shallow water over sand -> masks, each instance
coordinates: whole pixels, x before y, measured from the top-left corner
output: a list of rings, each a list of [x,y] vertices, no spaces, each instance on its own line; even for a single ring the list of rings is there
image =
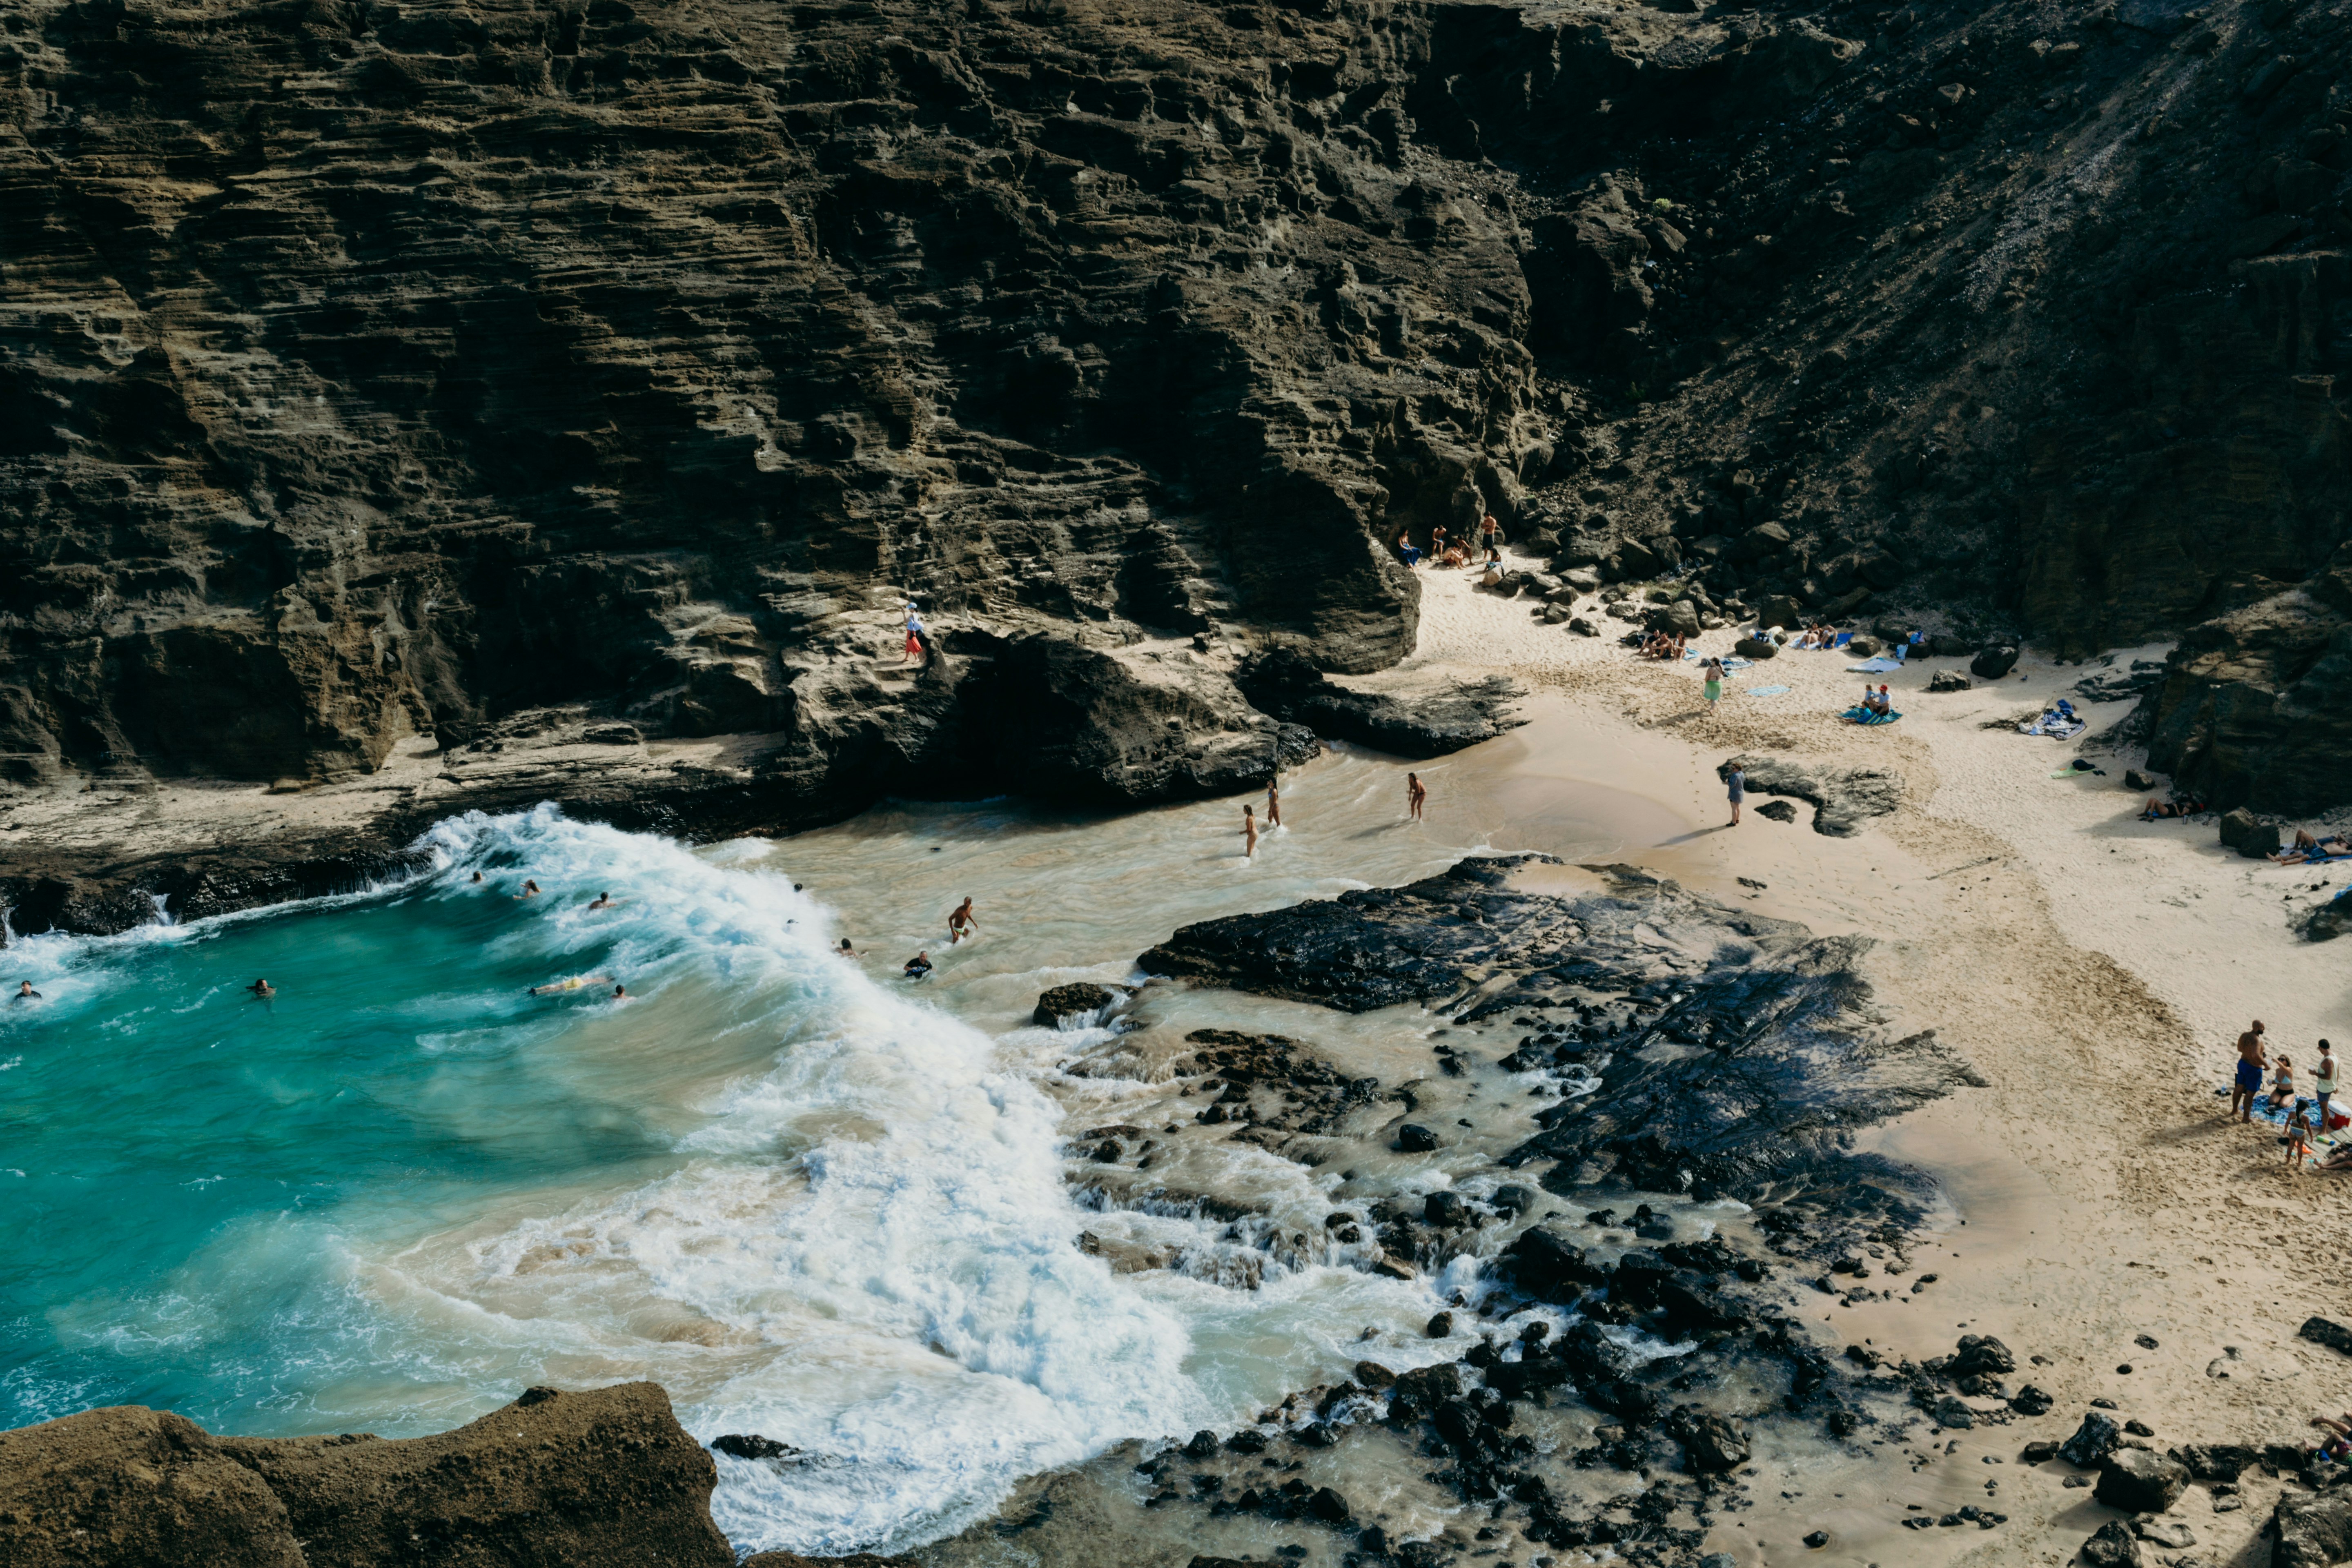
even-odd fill
[[[1387,1280],[1315,1247],[1240,1288],[1214,1261],[1234,1247],[1218,1222],[1183,1214],[1104,1214],[1070,1173],[1062,1137],[1120,1115],[1140,1092],[1109,1033],[1031,1027],[1036,994],[1070,978],[1130,979],[1134,955],[1183,922],[1425,875],[1481,847],[1604,857],[1672,822],[1632,795],[1511,776],[1512,739],[1430,767],[1431,820],[1403,824],[1402,765],[1343,752],[1284,781],[1284,827],[1242,860],[1237,801],[1085,818],[1001,805],[889,805],[819,834],[694,849],[540,813],[444,824],[433,878],[390,892],[91,942],[34,938],[9,953],[47,998],[0,1014],[0,1183],[25,1225],[0,1288],[0,1425],[125,1401],[173,1407],[216,1429],[252,1433],[436,1431],[496,1407],[529,1384],[659,1379],[697,1436],[755,1430],[822,1456],[791,1475],[725,1459],[716,1513],[738,1545],[836,1552],[935,1539],[994,1507],[1024,1476],[1079,1461],[1119,1441],[1231,1423],[1372,1352],[1401,1367],[1437,1353],[1417,1332],[1446,1279]],[[1387,1083],[1425,1069],[1428,1017],[1412,1008],[1358,1019],[1227,994],[1154,987],[1144,1009],[1167,1033],[1207,1026],[1287,1031]],[[1241,1147],[1192,1156],[1192,1187],[1307,1215],[1346,1176]],[[1077,1244],[1086,1230],[1185,1250],[1189,1267],[1120,1273]],[[603,980],[547,998],[525,988],[573,976],[614,976],[643,1000],[614,1002]],[[1464,1163],[1517,1135],[1499,1113],[1461,1139]],[[973,896],[980,937],[950,948],[944,916]],[[940,965],[920,986],[897,977],[918,947]],[[258,973],[282,988],[269,1003],[238,990]],[[828,951],[845,934],[866,956],[850,963]]]

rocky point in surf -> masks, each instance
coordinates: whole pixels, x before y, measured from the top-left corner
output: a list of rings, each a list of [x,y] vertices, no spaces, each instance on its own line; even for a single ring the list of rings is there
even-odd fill
[[[2352,600],[2345,595],[2347,114],[2338,8],[2274,0],[2197,10],[2146,0],[2057,15],[2022,5],[1637,7],[1452,3],[808,5],[557,3],[208,6],[34,0],[0,21],[0,752],[12,795],[207,778],[302,790],[371,775],[404,746],[438,750],[448,809],[541,800],[667,831],[778,830],[845,816],[876,797],[998,787],[1112,805],[1238,789],[1325,731],[1424,752],[1490,730],[1478,712],[1423,735],[1239,669],[1240,654],[1284,652],[1339,676],[1390,667],[1412,649],[1420,594],[1389,542],[1489,513],[1558,568],[1636,586],[1685,565],[1662,616],[1689,627],[1775,609],[1895,625],[1931,606],[1962,644],[2033,639],[2069,658],[2157,637],[2182,640],[2142,700],[2158,763],[2221,805],[2305,811],[2343,799]],[[17,929],[116,930],[153,900],[209,910],[346,884],[380,869],[420,825],[401,788],[336,827],[204,843],[11,847]],[[914,595],[941,657],[901,668],[898,605]]]

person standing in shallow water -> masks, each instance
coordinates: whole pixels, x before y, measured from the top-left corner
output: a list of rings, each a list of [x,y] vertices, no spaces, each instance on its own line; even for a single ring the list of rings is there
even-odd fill
[[[1269,780],[1266,803],[1267,807],[1266,825],[1269,829],[1282,826],[1277,780]]]
[[[1426,789],[1415,772],[1409,772],[1407,780],[1409,816],[1411,820],[1423,820],[1427,794]]]
[[[1244,859],[1254,858],[1259,833],[1252,806],[1245,804],[1244,807],[1243,835],[1244,838]]]
[[[966,936],[977,934],[976,921],[972,915],[972,899],[968,895],[950,915],[948,922],[951,946],[957,943]]]

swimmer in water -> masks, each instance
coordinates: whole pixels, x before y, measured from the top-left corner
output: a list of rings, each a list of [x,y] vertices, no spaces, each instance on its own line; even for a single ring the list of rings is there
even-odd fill
[[[905,978],[911,980],[922,980],[929,974],[934,967],[926,952],[919,952],[903,966]]]
[[[18,991],[13,999],[17,1002],[42,999],[42,994],[36,989],[29,981],[22,981]]]
[[[244,989],[257,999],[272,998],[278,992],[265,978],[257,978],[254,984]]]
[[[472,873],[469,885],[480,885],[484,880],[483,875],[478,869]]]
[[[972,899],[968,895],[948,919],[951,945],[961,942],[965,936],[977,934],[976,921],[972,916]]]
[[[614,994],[614,1000],[636,1000],[627,994],[624,984],[615,984]]]
[[[596,900],[586,907],[592,910],[604,910],[619,907],[618,902],[611,899],[608,892],[600,892]]]
[[[527,879],[524,887],[524,892],[510,896],[518,900],[539,896],[541,890],[535,880]]]
[[[853,948],[849,939],[843,938],[836,951],[836,955],[845,959],[855,960],[858,956]]]
[[[572,977],[547,984],[530,988],[529,994],[536,996],[560,994],[583,989],[590,985],[598,985],[614,983],[614,977],[607,975],[589,975]]]
[[[1244,859],[1254,858],[1258,837],[1258,828],[1252,805],[1245,804],[1244,807],[1244,822],[1242,831],[1244,841]]]

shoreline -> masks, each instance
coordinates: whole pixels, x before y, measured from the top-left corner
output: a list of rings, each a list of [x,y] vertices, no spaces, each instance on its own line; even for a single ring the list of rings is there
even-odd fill
[[[2297,1442],[2305,1412],[2287,1394],[2336,1368],[2336,1353],[2294,1337],[2294,1327],[2341,1292],[2333,1266],[2288,1241],[2337,1200],[2327,1179],[2284,1177],[2268,1133],[2223,1125],[2210,1092],[2228,1058],[2227,1020],[2259,1007],[2278,1040],[2326,1025],[2326,1008],[2294,964],[2315,951],[2287,929],[2278,889],[2317,876],[2226,855],[2200,823],[2135,824],[2120,775],[2132,752],[2101,756],[2107,777],[2050,778],[2074,749],[1980,726],[2068,678],[2038,660],[2020,665],[2029,679],[1948,697],[1917,689],[1942,661],[1886,677],[1907,717],[1899,726],[1857,731],[1831,718],[1853,686],[1840,656],[1787,653],[1741,679],[1793,689],[1697,713],[1696,676],[1526,620],[1525,602],[1473,595],[1466,582],[1437,584],[1421,652],[1398,673],[1350,682],[1369,692],[1407,685],[1433,669],[1505,673],[1530,687],[1523,729],[1425,765],[1435,813],[1475,815],[1496,852],[1546,851],[1545,834],[1601,823],[1628,841],[1615,857],[1717,900],[1828,936],[1872,936],[1864,963],[1895,1034],[1931,1028],[1987,1081],[1859,1135],[1858,1148],[1922,1168],[1943,1191],[1917,1251],[1953,1256],[1928,1304],[1821,1301],[1802,1315],[1824,1354],[1861,1342],[1887,1357],[1941,1357],[1963,1331],[2000,1337],[2059,1410],[2019,1433],[2000,1426],[1938,1435],[1958,1448],[1860,1460],[1758,1443],[1759,1467],[1785,1466],[1789,1493],[1713,1528],[1705,1545],[1742,1565],[1789,1561],[2040,1563],[2116,1515],[2060,1483],[2072,1470],[2016,1463],[2024,1437],[2063,1438],[2095,1398],[2152,1427],[2155,1444]],[[1717,763],[1745,752],[1820,766],[1885,765],[1902,775],[1901,804],[1850,838],[1815,833],[1807,805],[1787,824],[1748,814],[1738,829],[1723,825]],[[2011,1524],[1995,1535],[1899,1529],[1910,1507],[1958,1507],[1993,1473],[1977,1460],[1996,1460]],[[2199,1540],[2226,1559],[2252,1545],[2277,1489],[2250,1471],[2240,1507],[2206,1518],[2204,1489],[2189,1492]],[[2115,913],[2116,893],[2160,876],[2164,906]],[[245,803],[257,832],[313,819]],[[2101,734],[2129,709],[2089,709]],[[1830,1531],[1825,1550],[1800,1544],[1812,1530]],[[2197,963],[2218,945],[2237,962]]]

